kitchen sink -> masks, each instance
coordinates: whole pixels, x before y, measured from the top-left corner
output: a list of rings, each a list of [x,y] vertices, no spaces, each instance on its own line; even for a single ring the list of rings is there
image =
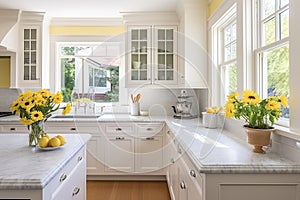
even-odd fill
[[[73,118],[78,119],[96,119],[100,117],[102,115],[57,115],[50,117],[53,119],[71,119]]]

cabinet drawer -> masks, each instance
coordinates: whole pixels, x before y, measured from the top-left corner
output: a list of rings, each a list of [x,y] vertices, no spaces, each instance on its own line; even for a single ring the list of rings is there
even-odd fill
[[[27,128],[27,126],[23,125],[2,125],[2,129],[1,131],[5,133],[13,132],[20,133],[27,133],[29,132]]]
[[[143,136],[147,137],[155,135],[162,135],[163,133],[162,129],[163,130],[164,125],[163,123],[160,123],[156,124],[137,124],[137,132],[139,136]]]
[[[69,124],[61,123],[58,122],[56,123],[47,124],[45,129],[47,133],[74,133],[78,132],[78,129],[76,125],[72,123]]]
[[[66,164],[52,180],[49,184],[48,187],[49,194],[51,194],[58,188],[63,186],[71,177],[74,170],[75,169],[80,165],[84,165],[85,168],[86,157],[85,159],[85,148],[82,148],[79,152],[74,155],[72,159]],[[74,174],[73,175],[74,177]]]
[[[123,133],[128,135],[132,135],[134,132],[134,125],[130,124],[107,124],[105,127],[105,133],[108,134],[118,134]]]

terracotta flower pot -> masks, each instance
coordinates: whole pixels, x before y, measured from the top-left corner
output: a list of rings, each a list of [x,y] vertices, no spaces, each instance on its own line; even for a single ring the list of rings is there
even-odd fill
[[[265,151],[261,148],[264,146],[266,146],[270,144],[270,139],[271,133],[275,130],[274,128],[268,129],[258,129],[250,128],[246,126],[244,126],[245,129],[248,135],[248,143],[254,145],[254,147],[252,150],[253,152],[258,153],[265,153]]]

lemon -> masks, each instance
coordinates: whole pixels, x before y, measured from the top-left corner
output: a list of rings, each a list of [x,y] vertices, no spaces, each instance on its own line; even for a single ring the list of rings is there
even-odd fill
[[[41,138],[38,143],[41,148],[44,148],[48,146],[49,139],[47,139],[49,138],[45,136]]]
[[[61,135],[58,135],[55,137],[59,139],[61,144],[60,143],[61,146],[65,144],[66,142],[65,138]]]
[[[47,137],[50,141],[51,137],[47,134],[46,133],[44,137]]]
[[[60,140],[56,137],[54,137],[50,139],[48,143],[48,146],[53,147],[57,147],[61,145],[61,144]]]

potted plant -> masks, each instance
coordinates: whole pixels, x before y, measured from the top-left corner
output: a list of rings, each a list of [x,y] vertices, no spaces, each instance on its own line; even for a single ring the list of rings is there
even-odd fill
[[[226,109],[225,116],[231,118],[241,119],[241,118],[245,120],[244,128],[248,134],[248,143],[254,145],[253,152],[260,153],[264,153],[262,147],[269,145],[271,132],[275,130],[273,126],[274,122],[281,116],[281,106],[286,107],[288,106],[288,101],[285,95],[277,96],[270,96],[262,100],[259,95],[251,90],[244,90],[242,96],[242,98],[238,98],[239,94],[237,92],[228,95],[228,99],[225,107]]]

